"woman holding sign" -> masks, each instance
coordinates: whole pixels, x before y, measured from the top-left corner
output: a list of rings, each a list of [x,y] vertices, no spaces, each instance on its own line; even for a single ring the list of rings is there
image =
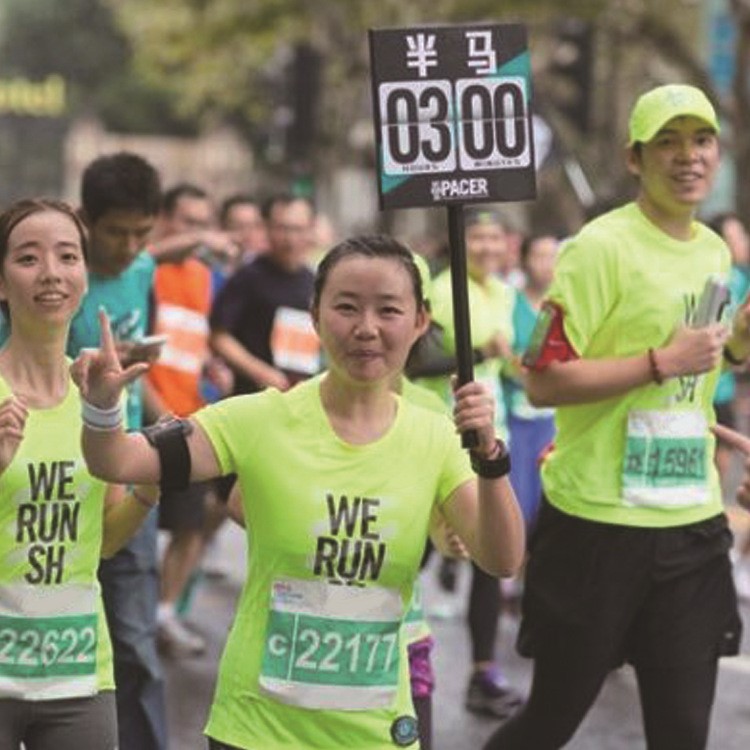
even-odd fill
[[[217,690],[207,728],[211,747],[267,750],[299,748],[382,750],[417,744],[417,725],[410,699],[406,647],[398,635],[424,548],[430,515],[436,502],[479,563],[494,575],[515,572],[524,553],[522,520],[508,478],[508,455],[494,433],[494,401],[481,384],[468,383],[456,391],[455,422],[394,395],[391,385],[401,371],[409,349],[427,325],[420,276],[409,251],[388,237],[361,237],[345,241],[330,251],[319,265],[314,292],[313,319],[329,361],[329,371],[282,394],[275,390],[229,399],[147,434],[127,434],[109,423],[123,386],[139,373],[121,370],[105,322],[102,351],[83,354],[75,364],[75,376],[84,399],[84,451],[95,474],[119,481],[157,481],[171,487],[236,471],[242,493],[249,540],[248,575],[220,668]],[[480,441],[469,462],[455,433],[475,429]]]
[[[0,749],[11,750],[71,750],[83,747],[114,750],[118,742],[111,651],[96,574],[100,556],[111,556],[138,527],[156,501],[155,488],[132,490],[125,498],[123,488],[108,487],[87,472],[77,436],[81,428],[80,406],[65,353],[69,325],[86,290],[86,234],[77,216],[66,204],[45,200],[29,200],[17,202],[0,216],[0,307],[10,323],[10,337],[0,353],[0,615]]]

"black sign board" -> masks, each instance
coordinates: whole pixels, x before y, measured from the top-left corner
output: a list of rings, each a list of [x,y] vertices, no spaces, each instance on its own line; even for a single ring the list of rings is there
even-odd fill
[[[378,181],[381,209],[419,207],[475,202],[517,201],[535,198],[534,154],[531,123],[531,77],[525,26],[514,24],[481,24],[374,30],[369,31],[379,177]]]

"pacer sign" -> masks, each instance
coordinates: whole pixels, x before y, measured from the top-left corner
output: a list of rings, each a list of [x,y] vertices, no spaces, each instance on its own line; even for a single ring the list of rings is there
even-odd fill
[[[381,208],[421,207],[455,203],[527,200],[535,197],[535,175],[531,120],[531,78],[525,27],[517,24],[480,24],[375,30],[369,31]]]

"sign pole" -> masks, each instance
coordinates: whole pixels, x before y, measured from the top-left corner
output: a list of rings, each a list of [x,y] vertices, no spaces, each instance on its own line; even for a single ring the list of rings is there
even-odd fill
[[[522,25],[484,22],[463,25],[376,29],[369,30],[373,106],[379,171],[378,184],[381,209],[428,207],[442,205],[447,206],[457,371],[459,387],[473,380],[473,355],[470,325],[463,205],[533,199],[536,191],[531,104],[531,69],[526,31]],[[479,434],[473,431],[461,435],[464,448],[477,447]]]
[[[458,379],[459,387],[473,380],[473,359],[470,324],[464,217],[462,204],[447,206],[452,291],[453,313]],[[476,432],[472,430],[462,434],[462,447],[469,449],[477,446],[478,440]]]

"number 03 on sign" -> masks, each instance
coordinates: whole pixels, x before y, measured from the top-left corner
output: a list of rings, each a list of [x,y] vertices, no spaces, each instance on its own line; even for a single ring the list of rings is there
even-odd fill
[[[527,200],[535,197],[534,153],[531,123],[531,78],[525,27],[515,24],[503,25],[484,24],[472,26],[426,27],[369,31],[381,208],[421,207],[457,203]]]

